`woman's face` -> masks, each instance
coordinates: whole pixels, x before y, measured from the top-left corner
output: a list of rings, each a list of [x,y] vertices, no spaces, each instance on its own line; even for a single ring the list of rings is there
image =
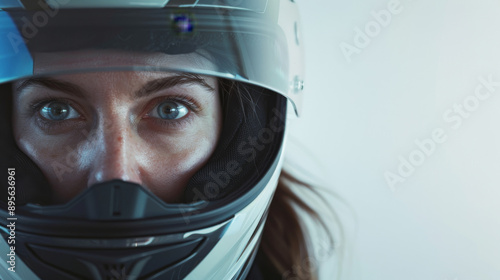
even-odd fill
[[[53,188],[56,203],[66,202],[91,185],[113,179],[140,183],[166,202],[179,202],[184,188],[191,176],[205,164],[215,148],[221,128],[221,111],[216,78],[182,73],[140,72],[98,72],[92,73],[53,76],[19,81],[14,86],[13,109],[14,134],[17,145],[39,166]]]

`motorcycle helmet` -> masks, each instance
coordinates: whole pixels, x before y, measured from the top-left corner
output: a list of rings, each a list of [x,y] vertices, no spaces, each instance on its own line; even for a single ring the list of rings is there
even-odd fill
[[[299,114],[299,102],[303,89],[302,49],[296,3],[290,0],[157,0],[135,1],[43,0],[38,1],[9,0],[0,2],[0,89],[1,164],[4,175],[0,200],[0,253],[3,259],[0,266],[0,279],[245,279],[253,264],[283,161],[287,114]],[[208,76],[217,78],[223,119],[219,140],[210,158],[188,181],[180,201],[166,202],[140,184],[117,179],[97,183],[83,190],[68,201],[60,202],[54,199],[53,187],[40,167],[17,145],[13,132],[13,97],[19,84],[35,82],[53,76],[86,73],[102,73],[122,71],[179,73],[192,77]]]

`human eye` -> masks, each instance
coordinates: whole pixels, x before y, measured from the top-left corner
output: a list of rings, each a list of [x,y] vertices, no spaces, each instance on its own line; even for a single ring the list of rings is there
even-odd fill
[[[184,117],[189,113],[189,109],[184,105],[179,102],[172,100],[165,100],[160,103],[156,106],[153,109],[149,114],[149,116],[165,120],[175,120],[180,119]]]
[[[39,114],[45,119],[49,121],[61,121],[79,118],[80,114],[70,105],[66,102],[60,101],[50,101],[41,105],[39,110]]]
[[[145,112],[148,112],[142,117],[151,125],[156,125],[153,127],[174,131],[182,130],[188,128],[203,112],[203,108],[198,99],[190,95],[184,94],[170,94],[161,96],[150,101],[146,107]]]

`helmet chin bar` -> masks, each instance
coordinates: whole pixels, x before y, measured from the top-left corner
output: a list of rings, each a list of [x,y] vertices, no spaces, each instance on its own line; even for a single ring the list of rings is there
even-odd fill
[[[79,239],[59,237],[47,237],[18,232],[16,238],[16,254],[42,279],[168,279],[175,275],[182,278],[203,259],[218,241],[221,234],[229,225],[229,220],[204,230],[202,234],[194,233],[186,238],[185,233],[145,237],[105,239]],[[9,272],[3,270],[2,275]]]
[[[218,279],[244,279],[260,242],[260,237],[265,221],[266,213],[278,179],[282,162],[281,151],[271,167],[257,185],[240,198],[217,206],[215,212],[210,205],[217,202],[201,202],[193,204],[166,204],[139,185],[116,180],[93,186],[65,205],[45,206],[26,205],[17,210],[15,254],[19,266],[14,274],[35,272],[40,279],[197,279],[206,275],[218,275]],[[1,210],[0,230],[3,238],[0,242],[0,253],[6,255],[11,245],[7,245],[9,230],[5,223],[8,213]],[[4,267],[0,265],[0,277],[8,279],[18,279]],[[186,209],[197,209],[186,218]],[[34,224],[38,216],[46,218]],[[149,233],[144,233],[139,227],[147,228]],[[153,233],[149,230],[154,227],[158,230]],[[202,218],[206,223],[197,223]],[[25,212],[28,207],[31,213]],[[229,215],[223,213],[237,213]]]
[[[98,238],[84,239],[90,232],[81,232],[81,238],[59,237],[66,232],[62,229],[57,236],[45,236],[23,232],[20,228],[16,234],[16,253],[23,258],[27,265],[43,279],[157,279],[164,279],[165,275],[182,275],[189,271],[208,253],[218,240],[222,232],[227,228],[229,221],[225,221],[205,229],[202,235],[194,233],[187,237],[184,233],[143,237],[121,238],[123,232],[117,232],[114,238],[102,239]],[[178,214],[194,207],[178,205],[168,205],[139,185],[118,180],[94,185],[76,198],[64,205],[42,207],[33,205],[26,206],[31,213],[63,218],[79,219],[110,223],[117,221],[145,219]],[[18,219],[18,225],[22,225],[23,219]]]
[[[196,210],[196,209],[205,207],[207,202],[203,201],[191,205],[177,204],[167,204],[143,187],[137,184],[118,180],[114,180],[93,185],[77,197],[64,205],[48,206],[41,207],[29,203],[24,209],[34,213],[58,217],[73,218],[98,221],[134,220],[150,218],[171,215],[176,215]]]

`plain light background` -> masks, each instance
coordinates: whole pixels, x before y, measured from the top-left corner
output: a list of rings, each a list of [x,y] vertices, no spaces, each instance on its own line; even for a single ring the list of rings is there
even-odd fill
[[[302,39],[306,48],[306,78],[303,113],[300,119],[293,120],[290,129],[292,143],[287,156],[314,174],[333,191],[345,199],[354,210],[357,228],[348,233],[345,245],[348,251],[341,279],[364,280],[500,280],[500,186],[498,177],[500,173],[500,86],[492,86],[490,96],[478,101],[474,94],[482,78],[500,82],[500,2],[491,0],[456,0],[452,1],[410,0],[393,1],[379,0],[354,1],[318,0],[314,1],[298,1],[302,18]],[[385,177],[387,171],[397,175],[403,158],[408,160],[411,154],[419,161],[412,174],[391,188]],[[422,159],[418,158],[417,142],[429,138],[437,128],[447,139]],[[377,30],[373,14],[398,3],[401,10]],[[357,28],[363,31],[368,27],[372,36],[353,54],[345,55],[340,47],[347,44],[356,47]],[[333,279],[336,268],[324,260],[321,279]],[[464,103],[469,110],[462,116],[453,112],[454,107]],[[444,118],[445,113],[456,118],[451,121]],[[460,127],[457,118],[462,120]]]

